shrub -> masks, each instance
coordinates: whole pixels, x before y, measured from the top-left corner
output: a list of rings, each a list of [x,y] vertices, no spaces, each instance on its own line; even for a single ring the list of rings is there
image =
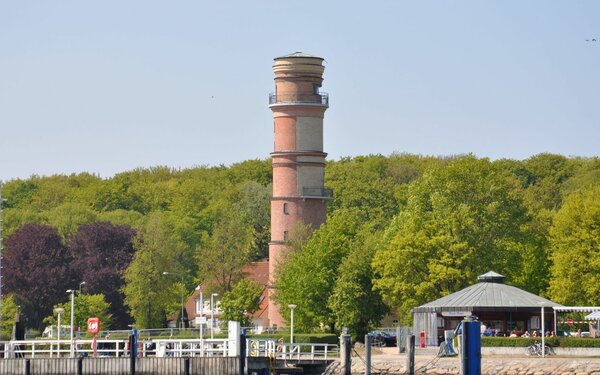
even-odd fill
[[[583,347],[596,348],[600,347],[600,339],[569,337],[549,337],[545,338],[545,344],[553,347]],[[482,347],[527,347],[537,341],[540,342],[542,338],[523,338],[519,337],[515,338],[505,337],[482,337]]]

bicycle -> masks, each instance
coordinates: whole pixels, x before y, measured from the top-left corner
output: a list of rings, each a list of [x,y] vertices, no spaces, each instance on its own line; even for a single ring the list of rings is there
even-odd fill
[[[535,355],[542,356],[542,347],[541,342],[534,342],[534,343],[530,345],[527,349],[527,355]],[[551,346],[545,345],[544,345],[544,354],[547,355],[555,355],[555,353]]]

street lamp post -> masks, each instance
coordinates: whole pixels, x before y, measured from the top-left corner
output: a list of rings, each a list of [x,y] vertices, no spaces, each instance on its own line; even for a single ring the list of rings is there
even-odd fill
[[[219,293],[212,293],[211,296],[211,339],[214,339],[214,303],[213,298],[219,295],[217,294]]]
[[[62,308],[56,308],[55,310],[58,316],[57,323],[58,327],[57,338],[57,347],[58,357],[60,357],[60,349],[61,329],[61,314],[63,313],[64,309]]]
[[[541,334],[541,338],[542,344],[541,342],[542,350],[542,357],[545,357],[545,314],[544,307],[546,306],[546,302],[540,302],[541,308],[541,327],[542,325]]]
[[[183,275],[181,274],[170,272],[165,271],[164,270],[163,275],[170,275],[177,276],[181,277],[181,289],[182,287],[181,296],[181,309],[180,324],[180,328],[185,328],[183,318],[184,320],[184,284]]]
[[[75,291],[74,289],[70,289],[65,292],[70,293],[71,293],[71,313],[70,334],[70,339],[71,343],[70,348],[70,355],[73,359],[75,353],[74,350],[74,311],[75,295]]]
[[[199,312],[200,318],[199,329],[200,339],[203,339],[203,329],[204,323],[200,322],[204,319],[205,319],[203,309],[204,305],[203,294],[203,289],[202,285],[200,285],[196,288],[199,290],[200,298],[200,307]]]
[[[290,322],[290,343],[293,344],[294,340],[293,341],[294,335],[294,310],[296,307],[296,305],[294,304],[289,304],[288,307],[289,307],[291,311]]]
[[[79,283],[79,295],[81,295],[82,290],[82,286],[86,284],[86,283],[87,282],[83,281]]]

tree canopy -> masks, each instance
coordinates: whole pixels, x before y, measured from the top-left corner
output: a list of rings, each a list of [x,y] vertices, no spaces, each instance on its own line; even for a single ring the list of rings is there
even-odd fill
[[[186,266],[183,255],[185,251],[184,246],[173,238],[173,228],[161,213],[153,213],[149,218],[144,227],[139,231],[134,241],[135,253],[134,257],[124,273],[125,284],[122,290],[125,296],[125,303],[128,307],[137,327],[142,328],[159,328],[163,327],[168,316],[178,313],[180,306],[180,299],[182,287],[185,295],[186,284],[181,284],[179,275],[189,282],[190,277],[186,272]],[[164,271],[170,274],[163,275]]]
[[[224,294],[220,302],[220,307],[223,312],[223,320],[226,321],[231,320],[240,322],[243,327],[248,327],[252,323],[250,315],[259,309],[260,305],[260,298],[263,292],[264,287],[255,281],[248,279],[242,279],[234,286],[232,290]]]
[[[431,170],[409,187],[408,203],[406,209],[396,217],[387,230],[382,247],[375,255],[373,265],[377,275],[374,281],[375,287],[391,305],[399,307],[403,321],[410,321],[410,308],[462,289],[475,281],[477,275],[492,270],[505,274],[509,280],[518,280],[522,286],[528,287],[528,276],[522,274],[522,251],[527,249],[528,237],[522,228],[531,220],[514,183],[506,172],[487,160],[468,157],[453,161],[448,166]]]
[[[63,299],[66,291],[73,281],[73,276],[71,270],[71,256],[63,244],[59,235],[55,229],[49,226],[36,224],[26,224],[7,239],[2,274],[6,292],[13,294],[17,304],[21,305],[27,325],[38,329],[42,329],[42,319],[51,313],[53,305],[58,301]]]
[[[595,306],[600,304],[600,185],[573,194],[567,198],[563,206],[556,214],[550,233],[552,268],[550,283],[550,296],[560,303],[570,305],[584,305]]]
[[[87,326],[87,320],[92,317],[99,318],[102,330],[108,330],[112,328],[112,316],[109,311],[109,304],[102,294],[84,294],[76,293],[75,297],[74,312],[74,326],[79,327],[80,331],[85,333]],[[71,310],[71,298],[65,298],[66,302],[58,304],[54,306],[52,314],[44,318],[44,323],[51,325],[56,325],[58,317],[56,313],[56,308],[62,308],[63,310],[61,325],[66,322]]]
[[[85,282],[87,292],[97,294],[103,294],[110,305],[110,313],[115,318],[114,325],[121,329],[125,329],[130,322],[131,318],[124,306],[123,297],[121,290],[124,284],[123,279],[123,273],[130,263],[134,253],[133,242],[135,232],[131,227],[124,225],[116,225],[106,222],[98,222],[80,226],[76,234],[70,238],[69,247],[73,257],[72,268],[76,283],[72,288],[81,282]]]
[[[357,333],[375,325],[383,310],[401,314],[405,322],[410,308],[474,282],[476,274],[492,270],[505,274],[510,284],[566,302],[587,304],[595,301],[594,240],[599,237],[593,228],[594,189],[600,186],[600,159],[541,154],[522,160],[487,160],[468,155],[441,157],[400,154],[368,155],[326,161],[325,186],[334,190],[333,200],[327,205],[328,224],[312,232],[298,226],[289,243],[289,264],[280,270],[277,293],[281,306],[296,303],[295,322],[301,330],[336,329],[346,325]],[[65,302],[65,291],[86,280],[86,293],[105,294],[116,328],[132,323],[129,312],[139,326],[156,327],[165,325],[165,317],[178,313],[181,291],[186,296],[201,282],[221,294],[234,289],[243,277],[241,270],[247,262],[267,257],[272,170],[270,160],[248,160],[228,166],[200,166],[183,170],[165,167],[140,168],[104,178],[87,173],[10,180],[2,184],[3,234],[7,237],[3,281],[24,313],[28,327],[40,328],[42,318],[51,314],[53,305]],[[578,293],[567,294],[558,286],[576,282]],[[282,313],[287,319],[290,310],[284,307]],[[165,271],[172,272],[180,276],[160,274]],[[39,262],[25,261],[34,256]]]

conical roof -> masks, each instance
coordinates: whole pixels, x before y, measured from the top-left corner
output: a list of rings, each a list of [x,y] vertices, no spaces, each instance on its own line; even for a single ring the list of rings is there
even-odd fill
[[[425,312],[462,311],[507,311],[528,310],[533,309],[537,310],[542,306],[546,307],[563,306],[559,304],[516,287],[504,284],[504,276],[491,271],[478,277],[480,282],[464,289],[415,308],[412,313]]]
[[[313,58],[323,60],[323,58],[316,56],[311,55],[303,52],[295,52],[293,53],[278,57],[275,58],[275,60],[279,59],[296,58]]]

